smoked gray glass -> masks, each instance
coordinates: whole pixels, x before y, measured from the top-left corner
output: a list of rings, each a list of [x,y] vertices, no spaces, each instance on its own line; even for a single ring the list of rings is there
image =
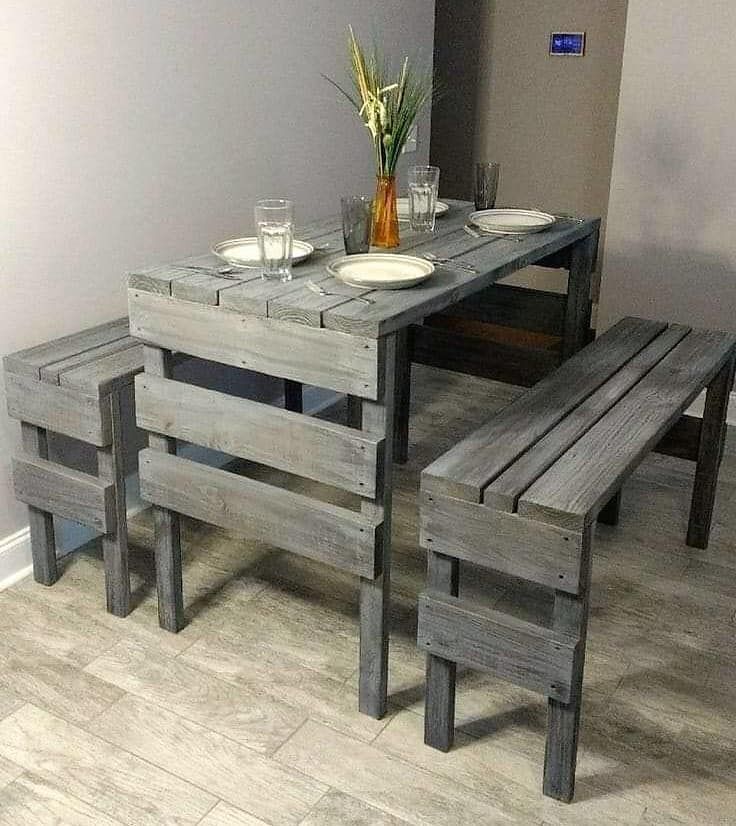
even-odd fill
[[[341,198],[342,225],[345,249],[347,255],[369,252],[371,235],[372,215],[372,199],[365,196],[351,196]]]
[[[292,277],[293,208],[292,201],[282,199],[265,199],[257,202],[254,211],[259,250],[262,263],[262,278],[267,279],[277,279],[283,281],[290,281]]]
[[[412,229],[419,232],[433,232],[435,225],[435,216],[438,192],[440,169],[434,166],[415,166],[410,168],[408,192],[409,200],[409,220]]]
[[[474,198],[476,210],[491,209],[495,208],[500,170],[500,164],[496,163],[485,162],[476,164],[475,193]]]

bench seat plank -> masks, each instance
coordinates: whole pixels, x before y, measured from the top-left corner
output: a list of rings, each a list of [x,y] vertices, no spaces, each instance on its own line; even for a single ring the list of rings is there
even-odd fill
[[[82,351],[76,354],[49,364],[40,369],[41,380],[52,384],[61,384],[60,375],[69,370],[73,370],[77,368],[96,361],[107,356],[135,346],[138,342],[129,335],[114,341]]]
[[[594,519],[600,510],[645,456],[673,425],[688,406],[714,377],[732,355],[736,344],[736,336],[714,331],[691,331],[674,349],[539,478],[519,500],[518,514],[570,529],[582,529]]]
[[[481,503],[483,490],[514,461],[635,356],[666,328],[666,324],[635,318],[625,318],[562,365],[553,373],[517,399],[487,423],[431,464],[422,474],[422,489]]]
[[[41,379],[41,370],[48,365],[76,356],[88,350],[125,338],[129,335],[128,317],[124,317],[51,341],[9,355],[4,358],[4,368],[6,373],[13,373],[37,379]]]
[[[605,414],[672,349],[686,336],[690,328],[680,325],[672,325],[653,341],[603,385],[584,401],[491,483],[484,492],[483,501],[494,508],[511,512],[515,511],[519,497],[564,453]]]
[[[579,641],[571,635],[521,620],[499,611],[462,601],[455,597],[430,591],[419,595],[418,646],[426,652],[474,667],[491,671],[497,676],[563,702],[569,702],[575,656]]]
[[[97,393],[102,397],[133,382],[135,376],[143,370],[144,351],[143,345],[131,337],[130,341],[132,345],[90,361],[73,369],[65,371],[58,376],[61,387],[72,388],[91,394]]]

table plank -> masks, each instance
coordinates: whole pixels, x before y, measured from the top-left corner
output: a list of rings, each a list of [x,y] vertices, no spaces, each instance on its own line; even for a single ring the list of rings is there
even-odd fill
[[[424,284],[410,289],[398,291],[377,291],[367,296],[375,301],[370,307],[357,301],[348,302],[323,313],[323,325],[327,328],[365,336],[380,337],[416,322],[490,285],[507,275],[523,268],[595,232],[600,224],[598,220],[581,222],[564,221],[542,233],[532,234],[521,239],[500,237],[466,238],[439,239],[421,248],[421,252],[431,251],[446,257],[460,256],[477,269],[476,274],[439,266],[434,276]]]

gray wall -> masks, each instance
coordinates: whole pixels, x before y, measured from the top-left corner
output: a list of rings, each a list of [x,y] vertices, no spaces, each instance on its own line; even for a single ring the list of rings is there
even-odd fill
[[[733,132],[736,121],[736,51],[733,40],[736,29],[736,4],[731,0],[630,0],[613,170],[599,318],[601,327],[606,327],[627,313],[736,331],[736,155]]]
[[[252,202],[259,196],[287,194],[294,198],[299,221],[337,211],[339,194],[372,190],[371,156],[365,130],[319,73],[346,78],[346,26],[351,22],[361,36],[378,38],[390,54],[424,54],[431,63],[434,7],[433,0],[142,0],[120,2],[5,0],[0,31],[0,156],[3,160],[3,193],[0,202],[0,355],[125,313],[123,274],[128,269],[205,251],[213,241],[251,230]],[[18,426],[0,413],[0,540],[25,525],[27,516],[11,495],[9,473],[10,454],[18,447]],[[418,161],[427,156],[429,116],[420,125]],[[6,406],[0,389],[0,411]]]
[[[434,104],[431,158],[443,169],[443,193],[472,199],[472,164],[477,160],[490,160],[502,163],[498,205],[539,207],[554,211],[606,216],[626,15],[626,0],[557,0],[547,3],[533,0],[438,0],[435,40],[437,74],[451,92]],[[583,58],[551,57],[548,53],[549,33],[555,31],[587,31],[587,52]],[[554,287],[558,279],[537,271],[536,276]]]

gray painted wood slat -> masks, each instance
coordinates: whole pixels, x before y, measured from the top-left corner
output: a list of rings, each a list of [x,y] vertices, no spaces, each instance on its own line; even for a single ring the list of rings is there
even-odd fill
[[[136,414],[138,426],[145,430],[163,434],[267,465],[369,497],[375,496],[378,465],[378,454],[383,442],[381,438],[337,424],[279,409],[272,406],[179,382],[143,374],[136,379]]]
[[[416,323],[426,316],[439,311],[492,284],[499,279],[589,235],[597,230],[599,221],[587,221],[579,224],[565,224],[520,240],[501,238],[457,240],[467,251],[462,253],[462,257],[478,269],[476,274],[439,267],[433,277],[424,284],[408,290],[375,292],[368,296],[376,301],[370,306],[354,301],[323,313],[323,325],[328,328],[368,336],[379,337],[409,324]],[[456,255],[441,238],[421,248],[421,252],[435,251],[441,255]],[[481,245],[471,250],[470,240]]]
[[[570,253],[570,263],[565,316],[563,326],[562,358],[566,359],[585,346],[590,326],[591,308],[590,296],[591,292],[591,274],[594,269],[598,246],[599,232],[597,226],[595,231],[572,246]]]
[[[147,343],[168,349],[313,385],[375,399],[379,396],[379,347],[376,341],[253,316],[138,291],[129,290],[132,333]]]
[[[109,612],[120,617],[126,617],[130,611],[130,584],[128,552],[128,538],[126,496],[126,481],[124,463],[124,448],[120,393],[110,393],[105,402],[109,406],[112,429],[112,437],[110,446],[97,449],[98,476],[100,481],[109,483],[113,486],[114,508],[115,513],[114,528],[105,533],[102,540],[106,593],[106,607]]]
[[[25,375],[6,373],[5,382],[8,416],[99,446],[109,444],[111,437],[111,422],[99,396],[85,394],[78,391],[45,383]]]
[[[670,351],[686,336],[690,328],[680,325],[672,325],[627,363],[610,379],[574,409],[557,425],[519,457],[484,490],[483,502],[495,508],[511,512],[515,510],[519,496],[608,411]]]
[[[41,368],[52,362],[57,362],[98,346],[129,336],[128,322],[127,318],[119,318],[88,329],[80,333],[76,333],[11,354],[3,358],[5,373],[14,373],[39,379]]]
[[[556,372],[541,381],[423,471],[422,488],[480,503],[483,489],[514,461],[665,329],[666,325],[641,319],[625,318],[572,358],[562,364]]]
[[[59,380],[62,387],[73,388],[86,393],[96,393],[102,396],[115,392],[132,383],[136,375],[143,370],[143,345],[133,338],[134,346],[124,348],[119,351],[96,359],[74,369],[68,370],[60,374]]]
[[[53,362],[40,369],[41,380],[54,384],[60,384],[62,374],[66,371],[85,366],[107,356],[116,354],[139,344],[132,337],[127,336],[106,344],[86,350],[62,360]]]
[[[204,273],[193,273],[171,281],[171,295],[182,300],[192,301],[205,304],[215,305],[219,304],[219,294],[221,289],[228,288],[251,281],[260,281],[260,270],[243,270],[239,272],[232,273],[233,278],[226,278]]]
[[[480,504],[423,491],[420,495],[420,545],[433,551],[455,557],[469,562],[557,589],[578,593],[579,583],[581,541],[579,533],[533,521]]]
[[[518,512],[528,517],[574,529],[584,528],[616,491],[641,460],[677,420],[684,410],[713,378],[731,355],[736,342],[736,336],[712,331],[693,330],[614,407],[601,419],[566,453],[551,466],[526,492],[519,501]]]
[[[153,505],[155,563],[159,625],[171,633],[177,633],[184,625],[181,531],[180,517],[178,513]],[[144,362],[146,375],[167,379],[173,377],[174,357],[171,352],[157,348],[144,346]],[[176,453],[176,439],[156,434],[149,434],[148,442],[150,450],[159,451],[167,455]]]
[[[53,513],[28,505],[29,522],[34,580],[49,587],[58,580],[58,572],[53,517]],[[26,422],[21,422],[21,431],[23,448],[26,455],[33,458],[48,459],[48,440],[46,430],[37,427]]]
[[[103,533],[113,531],[116,526],[113,485],[88,474],[65,467],[41,458],[24,457],[13,459],[13,479],[16,498],[38,509],[88,525]]]
[[[687,544],[701,549],[707,548],[715,499],[718,475],[726,436],[728,407],[734,380],[735,359],[733,355],[708,387],[705,402],[687,535]]]
[[[150,449],[142,451],[139,458],[141,494],[144,499],[166,509],[264,541],[277,547],[292,551],[358,575],[372,578],[377,575],[376,535],[381,524],[356,512],[320,501],[271,485]]]
[[[426,666],[424,743],[445,752],[451,749],[454,739],[456,682],[457,664],[451,659],[447,659],[428,652]],[[459,560],[430,550],[427,554],[427,587],[430,591],[457,598],[459,589]]]
[[[484,670],[489,670],[499,677],[566,703],[570,698],[573,664],[578,645],[578,637],[559,630],[551,630],[492,609],[462,601],[454,597],[430,591],[419,595],[418,647],[437,656]]]

